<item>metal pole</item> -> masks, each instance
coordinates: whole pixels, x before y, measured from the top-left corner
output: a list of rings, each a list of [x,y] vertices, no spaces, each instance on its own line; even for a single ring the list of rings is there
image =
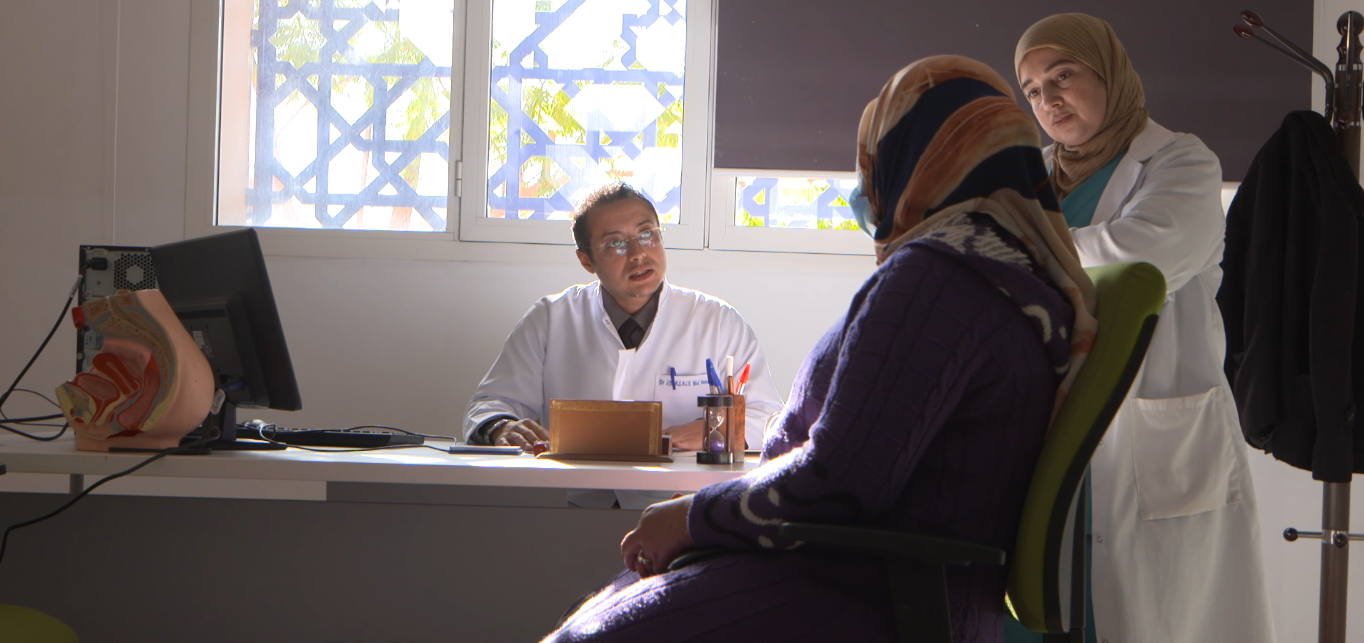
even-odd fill
[[[1342,39],[1337,47],[1338,59],[1335,69],[1333,127],[1341,141],[1349,165],[1355,176],[1359,178],[1360,166],[1361,81],[1364,77],[1364,67],[1361,63],[1361,48],[1360,35],[1364,30],[1364,16],[1354,10],[1341,15],[1336,26]]]
[[[1321,578],[1320,590],[1319,643],[1344,643],[1346,639],[1349,559],[1349,544],[1350,482],[1328,483],[1323,488]],[[1340,15],[1337,25],[1341,40],[1337,50],[1339,56],[1335,71],[1333,128],[1339,137],[1348,163],[1355,176],[1359,178],[1360,156],[1361,82],[1364,78],[1364,67],[1361,63],[1360,33],[1364,31],[1364,16],[1353,10]]]
[[[1319,643],[1344,643],[1346,639],[1349,548],[1350,483],[1328,483],[1324,483],[1323,489],[1320,602],[1319,625]]]

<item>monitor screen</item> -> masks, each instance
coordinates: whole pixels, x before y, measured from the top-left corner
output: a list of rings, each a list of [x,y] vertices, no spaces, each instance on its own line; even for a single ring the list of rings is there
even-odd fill
[[[220,413],[222,439],[231,441],[235,436],[235,406],[244,406],[298,411],[302,404],[256,230],[245,229],[158,246],[150,249],[161,292],[204,353],[214,374],[216,387],[226,393],[225,413]]]

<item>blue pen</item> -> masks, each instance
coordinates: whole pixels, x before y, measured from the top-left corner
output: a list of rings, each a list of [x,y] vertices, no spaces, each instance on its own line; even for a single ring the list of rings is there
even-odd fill
[[[674,367],[670,367],[671,388],[676,391],[676,370]]]
[[[711,386],[713,390],[712,393],[717,393],[722,394],[723,392],[718,374],[711,359],[707,358],[706,363],[707,375]]]

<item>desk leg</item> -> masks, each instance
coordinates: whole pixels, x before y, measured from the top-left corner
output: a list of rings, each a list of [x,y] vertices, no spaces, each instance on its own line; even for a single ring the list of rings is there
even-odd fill
[[[84,474],[70,474],[69,494],[73,496],[78,494],[85,490],[84,481]]]

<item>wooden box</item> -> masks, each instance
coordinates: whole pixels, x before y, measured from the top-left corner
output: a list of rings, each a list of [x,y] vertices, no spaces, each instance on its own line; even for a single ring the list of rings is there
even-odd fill
[[[673,461],[662,436],[662,403],[657,401],[635,402],[553,399],[550,403],[549,430],[551,438],[548,452],[538,457],[560,460],[588,460],[666,462]]]

